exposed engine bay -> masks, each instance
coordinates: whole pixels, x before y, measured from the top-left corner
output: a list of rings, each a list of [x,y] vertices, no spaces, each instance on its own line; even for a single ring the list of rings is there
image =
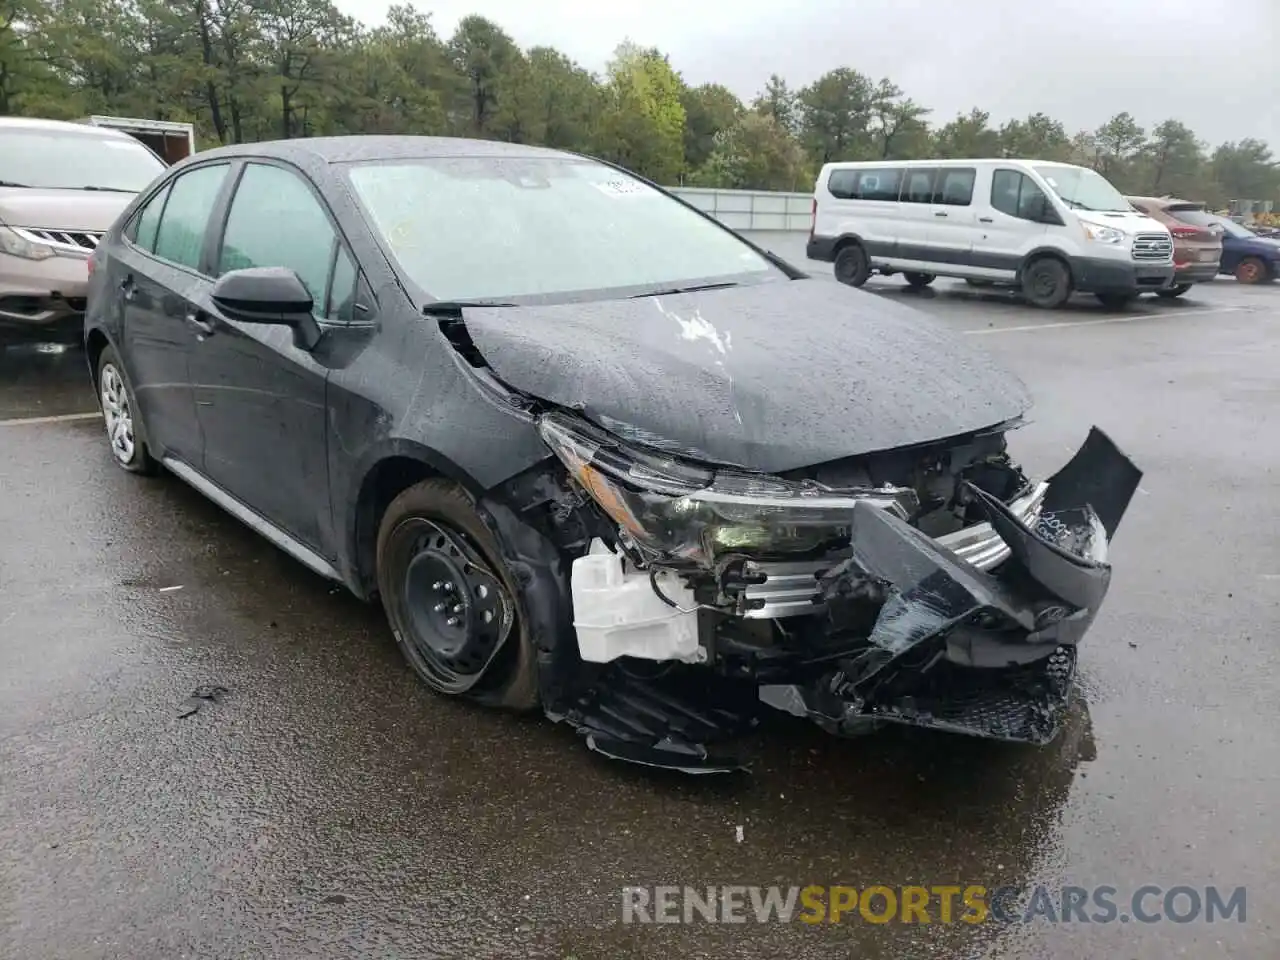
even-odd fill
[[[562,410],[539,414],[537,424],[560,467],[538,478],[545,527],[569,554],[574,627],[583,670],[569,695],[546,704],[551,716],[575,725],[595,750],[621,759],[700,772],[734,769],[736,761],[715,757],[709,743],[751,727],[761,705],[809,718],[831,733],[854,736],[891,722],[1042,745],[1055,738],[1073,684],[1077,643],[1093,620],[1109,584],[1108,543],[1142,477],[1140,471],[1096,428],[1070,462],[1047,481],[1031,481],[1005,451],[1005,426],[955,441],[890,452],[772,477],[688,460],[635,445]]]

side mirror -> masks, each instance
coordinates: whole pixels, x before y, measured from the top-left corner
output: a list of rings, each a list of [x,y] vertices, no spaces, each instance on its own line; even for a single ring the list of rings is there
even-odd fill
[[[294,270],[281,267],[256,267],[230,271],[216,281],[212,290],[212,298],[217,307],[230,318],[239,322],[288,326],[293,330],[295,346],[309,352],[319,343],[321,330],[313,315],[314,303],[311,295]]]

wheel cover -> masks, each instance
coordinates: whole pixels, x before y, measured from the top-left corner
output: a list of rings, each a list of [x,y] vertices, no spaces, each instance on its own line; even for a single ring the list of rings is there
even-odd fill
[[[467,692],[480,680],[509,636],[514,622],[514,608],[507,589],[461,533],[441,523],[412,517],[399,524],[395,535],[403,545],[404,562],[397,605],[405,642],[433,683],[447,693]]]
[[[115,366],[109,363],[103,367],[100,378],[101,383],[100,394],[105,426],[114,458],[122,465],[128,465],[132,463],[136,454],[136,443],[132,411],[128,391],[121,375]]]
[[[1052,297],[1056,294],[1058,286],[1058,279],[1050,269],[1040,267],[1033,270],[1031,276],[1031,288],[1033,296],[1039,299],[1047,299]]]

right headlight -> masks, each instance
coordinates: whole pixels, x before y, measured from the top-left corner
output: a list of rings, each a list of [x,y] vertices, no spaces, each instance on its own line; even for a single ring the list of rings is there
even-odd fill
[[[1092,224],[1084,223],[1083,226],[1086,237],[1097,242],[1109,244],[1118,244],[1124,241],[1126,235],[1123,231],[1110,227]]]
[[[853,505],[860,500],[872,500],[906,518],[920,505],[913,489],[893,487],[839,491],[810,481],[789,481],[769,476],[709,468],[654,450],[641,449],[576,418],[554,412],[539,419],[539,433],[570,474],[614,522],[641,547],[665,556],[708,564],[721,554],[738,552],[795,554],[848,543]]]
[[[24,259],[38,261],[55,257],[57,253],[52,246],[32,241],[22,236],[10,228],[0,225],[0,252]]]

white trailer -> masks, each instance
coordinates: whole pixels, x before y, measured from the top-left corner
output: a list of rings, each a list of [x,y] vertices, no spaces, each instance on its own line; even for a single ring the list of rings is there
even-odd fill
[[[91,125],[119,130],[129,134],[147,146],[170,166],[195,152],[194,127],[192,123],[95,115],[81,121]]]

